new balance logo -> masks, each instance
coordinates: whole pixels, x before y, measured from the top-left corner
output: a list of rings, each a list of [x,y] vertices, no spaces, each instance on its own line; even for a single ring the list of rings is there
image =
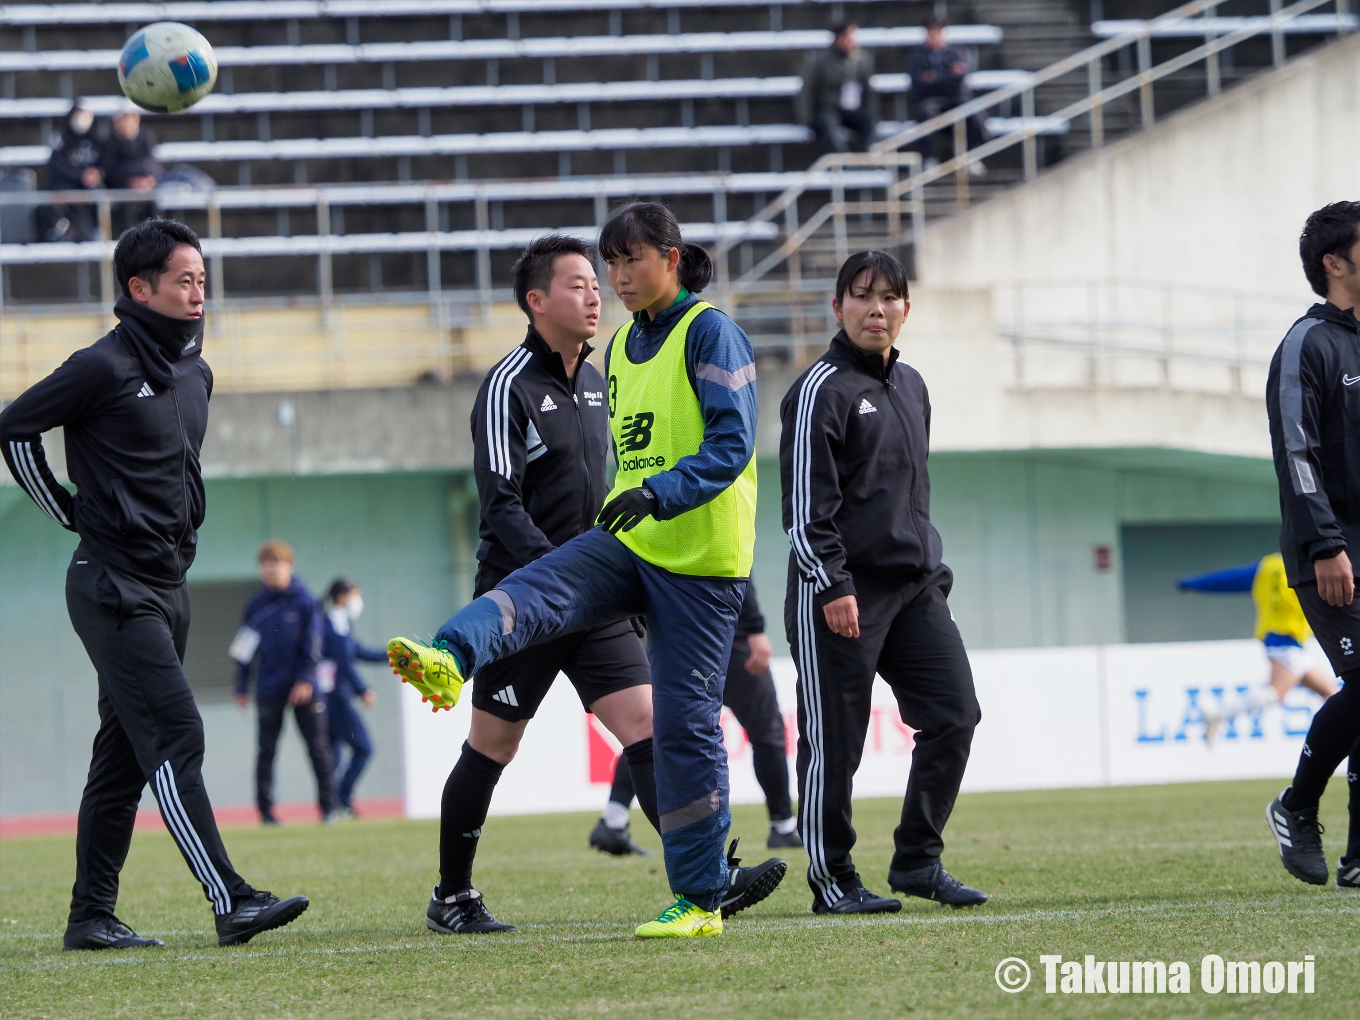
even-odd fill
[[[150,397],[154,397],[155,395],[148,382],[144,382],[141,388],[136,395],[137,398]]]
[[[557,406],[553,401],[550,395],[545,395],[540,406],[540,411],[544,412],[556,410]]]
[[[655,422],[655,415],[651,412],[640,412],[634,415],[629,415],[624,417],[620,434],[620,452],[630,452],[645,449],[650,443]]]
[[[514,707],[518,707],[518,702],[512,686],[508,686],[492,696],[492,700],[504,704]]]
[[[862,399],[858,407],[858,413],[862,415],[877,412],[877,408],[866,399]]]

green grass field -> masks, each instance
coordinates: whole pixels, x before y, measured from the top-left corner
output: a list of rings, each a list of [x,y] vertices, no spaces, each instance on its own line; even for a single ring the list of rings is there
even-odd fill
[[[1360,1008],[1360,894],[1303,885],[1283,873],[1263,819],[1264,807],[1282,783],[1242,783],[964,796],[951,822],[946,863],[955,874],[993,894],[986,907],[959,913],[917,899],[886,919],[823,918],[811,915],[802,852],[787,853],[791,873],[770,900],[730,921],[722,939],[642,944],[631,930],[668,901],[659,858],[614,860],[587,849],[588,815],[491,819],[483,839],[477,881],[494,913],[521,926],[512,936],[440,937],[423,928],[423,909],[435,876],[437,830],[434,823],[381,821],[225,833],[236,864],[249,879],[280,894],[307,893],[313,908],[292,926],[232,949],[217,948],[206,903],[164,832],[137,835],[124,877],[120,914],[138,930],[167,940],[165,949],[73,954],[59,951],[74,862],[72,838],[10,840],[0,851],[0,1017],[337,1017],[1084,1017],[1293,1016],[1355,1018]],[[1044,995],[1039,955],[1120,960],[1186,960],[1193,971],[1190,995]],[[1210,995],[1199,989],[1199,961],[1208,952],[1238,960],[1285,961],[1316,955],[1316,994]],[[870,887],[883,893],[897,804],[879,800],[857,804],[858,862]],[[1334,782],[1323,807],[1329,863],[1334,869],[1346,833],[1344,783]],[[1004,957],[1024,958],[1034,970],[1034,982],[1018,995],[998,990],[994,969]],[[733,825],[747,857],[764,856],[762,810],[739,808]]]

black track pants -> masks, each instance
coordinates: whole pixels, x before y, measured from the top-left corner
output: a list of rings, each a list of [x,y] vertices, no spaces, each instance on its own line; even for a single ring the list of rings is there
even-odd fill
[[[253,891],[233,869],[219,834],[201,774],[204,745],[203,725],[182,667],[189,626],[189,602],[186,588],[156,589],[109,571],[79,547],[68,571],[66,589],[69,616],[98,674],[100,727],[95,738],[90,769],[79,812],[76,853],[77,869],[69,919],[74,923],[114,914],[120,873],[130,846],[137,809],[143,789],[151,782],[164,822],[217,914],[229,912],[233,901]]]
[[[871,714],[871,689],[877,672],[894,691],[902,720],[917,732],[900,824],[894,834],[893,870],[911,870],[937,863],[943,850],[942,832],[952,810],[969,756],[973,732],[981,717],[967,655],[946,600],[953,576],[943,567],[923,583],[892,584],[868,577],[855,576],[861,637],[849,640],[830,632],[812,586],[792,570],[786,605],[786,622],[799,675],[798,697],[799,739],[797,759],[800,833],[810,857],[809,884],[831,906],[859,881],[850,854],[857,837],[850,820],[853,777],[860,763]]]
[[[307,748],[316,781],[318,806],[323,816],[330,814],[338,805],[327,713],[327,698],[315,695],[310,701],[293,707],[294,716]],[[278,741],[289,705],[287,698],[257,701],[258,743],[256,769],[256,805],[263,819],[273,815],[273,773]]]
[[[776,821],[787,819],[793,815],[789,786],[786,733],[783,716],[778,703],[772,674],[768,668],[755,676],[746,672],[745,663],[751,654],[746,637],[739,636],[734,640],[723,699],[745,731],[752,748],[752,762],[757,779],[765,795],[770,819]]]

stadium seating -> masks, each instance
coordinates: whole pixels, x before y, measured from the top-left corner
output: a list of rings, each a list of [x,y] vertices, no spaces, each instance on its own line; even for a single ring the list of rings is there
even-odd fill
[[[1189,18],[1171,19],[1154,28],[1153,37],[1161,39],[1199,39],[1221,37],[1246,27],[1268,25],[1271,19],[1263,16],[1221,16],[1209,18]],[[1282,23],[1278,30],[1285,35],[1333,35],[1340,31],[1354,31],[1360,27],[1360,14],[1319,13],[1301,15]],[[1114,38],[1142,28],[1148,23],[1140,19],[1121,19],[1094,21],[1091,26],[1092,34],[1098,38]]]

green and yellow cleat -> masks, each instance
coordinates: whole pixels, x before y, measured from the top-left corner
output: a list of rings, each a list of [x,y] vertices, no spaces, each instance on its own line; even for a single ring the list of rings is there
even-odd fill
[[[654,920],[646,922],[634,930],[637,938],[681,938],[722,936],[723,922],[721,910],[705,911],[681,896],[677,896],[676,902],[665,910]]]
[[[410,639],[398,637],[389,641],[387,646],[388,658],[393,671],[405,683],[411,684],[421,695],[422,701],[433,704],[432,711],[449,710],[456,705],[465,681],[455,657],[440,643],[436,645],[425,645]]]

